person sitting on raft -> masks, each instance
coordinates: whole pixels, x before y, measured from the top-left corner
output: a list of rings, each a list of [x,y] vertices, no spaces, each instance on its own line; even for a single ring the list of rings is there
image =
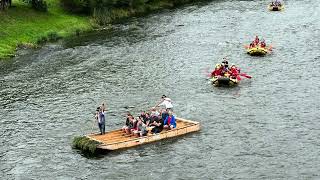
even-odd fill
[[[252,41],[249,46],[249,48],[254,48],[255,46],[255,41]]]
[[[163,130],[164,124],[162,118],[157,117],[159,116],[156,116],[152,117],[151,121],[150,126],[153,126],[153,129],[150,131],[153,133],[159,133]]]
[[[143,122],[143,119],[140,115],[136,120],[136,127],[134,131],[133,130],[133,134],[137,137],[141,136],[140,137],[148,135],[147,134],[146,126]]]
[[[274,5],[275,6],[281,6],[281,2],[277,0],[275,0]]]
[[[222,71],[222,75],[226,75],[224,74],[227,73],[229,69],[228,62],[225,57],[224,60],[222,62],[222,67],[223,67]]]
[[[231,78],[235,79],[238,75],[239,75],[240,71],[235,65],[232,65],[230,68],[229,73]]]
[[[258,45],[259,44],[259,40],[258,36],[256,36],[254,42],[255,45]]]
[[[215,68],[211,73],[211,77],[221,76],[222,75],[222,71],[223,69],[221,64],[216,64]]]
[[[170,115],[168,113],[169,111],[165,109],[163,109],[160,114],[160,118],[163,120],[165,120],[167,117],[168,116]]]
[[[143,115],[140,116],[143,118],[143,123],[147,126],[149,126],[151,119],[151,117],[149,113],[148,112]]]
[[[134,117],[129,113],[127,113],[126,118],[127,116],[125,126],[122,127],[122,131],[126,133],[126,134],[130,134],[131,132],[132,127],[133,129],[134,121],[133,123]]]
[[[169,113],[169,117],[168,115],[164,122],[164,128],[166,129],[170,129],[168,130],[176,128],[176,122],[175,117],[172,113],[171,110]]]
[[[265,48],[266,46],[265,40],[263,40],[260,42],[260,46],[261,48]]]

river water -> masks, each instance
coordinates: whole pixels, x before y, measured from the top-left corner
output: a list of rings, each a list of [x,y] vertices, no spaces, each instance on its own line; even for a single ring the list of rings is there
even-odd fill
[[[320,42],[320,0],[302,0],[300,1],[287,1],[285,12],[269,12],[266,8],[267,1],[219,1],[206,4],[198,4],[165,11],[142,18],[135,18],[124,24],[115,26],[111,31],[89,34],[79,39],[71,39],[62,43],[47,45],[40,49],[0,63],[0,137],[0,174],[3,179],[254,179],[320,179],[320,118],[319,114]],[[85,157],[71,147],[72,138],[99,130],[93,124],[93,114],[97,106],[103,101],[107,102],[107,130],[119,128],[125,123],[124,112],[129,111],[135,114],[155,105],[162,94],[168,95],[174,102],[176,116],[201,122],[202,131],[175,139],[169,140],[111,153],[94,158]],[[234,88],[215,88],[206,80],[206,72],[225,56],[229,57],[229,62],[237,65],[253,79],[244,79],[239,86]],[[243,46],[251,41],[255,35],[263,36],[267,43],[274,47],[273,53],[264,57],[250,57],[245,52]]]

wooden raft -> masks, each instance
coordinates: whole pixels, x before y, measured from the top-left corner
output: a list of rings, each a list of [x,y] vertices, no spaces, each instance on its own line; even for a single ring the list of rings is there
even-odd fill
[[[122,149],[123,148],[127,148],[139,145],[144,144],[161,140],[182,135],[200,130],[200,123],[198,122],[193,121],[180,118],[176,118],[176,121],[177,125],[176,129],[170,130],[163,130],[161,133],[155,134],[148,133],[147,136],[140,137],[136,137],[132,135],[128,135],[122,132],[122,130],[120,129],[108,132],[105,132],[107,133],[103,135],[97,134],[93,134],[87,135],[87,137],[93,140],[102,143],[96,147],[99,149],[112,150]]]

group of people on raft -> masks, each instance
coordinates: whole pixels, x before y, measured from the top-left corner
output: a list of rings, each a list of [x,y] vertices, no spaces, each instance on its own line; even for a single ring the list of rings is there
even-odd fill
[[[137,137],[142,136],[146,136],[148,132],[153,133],[160,133],[164,129],[170,130],[171,129],[175,129],[177,126],[175,117],[173,114],[173,107],[172,100],[165,95],[162,95],[160,102],[156,106],[151,108],[149,112],[142,112],[135,118],[129,111],[126,116],[126,120],[125,124],[122,128],[122,131],[127,134],[134,135]],[[106,117],[105,113],[106,109],[105,102],[101,106],[97,107],[95,116],[101,135],[105,134],[105,123]]]
[[[276,1],[273,1],[269,4],[273,7],[277,7],[282,5],[281,1],[275,0]]]
[[[216,64],[215,68],[211,73],[211,78],[214,77],[221,77],[219,76],[229,77],[235,79],[236,79],[240,72],[240,69],[234,65],[230,65],[232,66],[230,68],[228,62],[226,58],[223,58],[223,60],[221,64]]]
[[[266,46],[265,40],[263,38],[260,42],[260,40],[258,36],[256,36],[254,41],[251,42],[249,46],[249,48],[253,48],[257,46],[260,46],[261,48],[265,48]]]
[[[148,132],[149,132],[153,134],[156,133],[160,133],[163,129],[172,130],[170,129],[175,129],[177,125],[176,122],[175,116],[173,114],[173,109],[172,100],[164,95],[163,95],[160,102],[156,106],[151,108],[149,112],[144,112],[146,111],[141,112],[137,117],[134,117],[131,113],[127,113],[125,125],[122,127],[122,131],[127,134],[129,135],[133,135],[137,137],[147,136]]]

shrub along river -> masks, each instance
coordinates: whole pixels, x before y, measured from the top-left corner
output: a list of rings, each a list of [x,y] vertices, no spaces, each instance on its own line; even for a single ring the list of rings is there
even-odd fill
[[[320,0],[286,1],[286,9],[282,12],[271,12],[267,10],[267,1],[220,1],[207,4],[186,6],[175,10],[165,11],[142,18],[135,18],[124,24],[118,25],[110,31],[89,34],[79,39],[71,39],[60,43],[47,45],[40,49],[0,63],[0,106],[0,167],[1,177],[7,179],[189,179],[320,179],[320,123],[319,119],[320,101],[320,53],[319,49],[320,23]],[[96,108],[102,101],[106,101],[108,106],[106,128],[110,130],[122,127],[125,121],[124,114],[128,110],[136,115],[139,111],[148,109],[156,104],[163,93],[169,96],[174,102],[176,116],[201,122],[202,128],[200,132],[178,138],[111,153],[94,158],[86,158],[71,147],[72,137],[99,130],[93,123],[93,114]],[[206,80],[206,71],[221,61],[224,56],[229,57],[229,62],[237,65],[253,79],[244,79],[239,86],[234,88],[215,88]],[[249,43],[258,34],[274,47],[273,53],[264,57],[251,57],[245,53],[244,45]]]

